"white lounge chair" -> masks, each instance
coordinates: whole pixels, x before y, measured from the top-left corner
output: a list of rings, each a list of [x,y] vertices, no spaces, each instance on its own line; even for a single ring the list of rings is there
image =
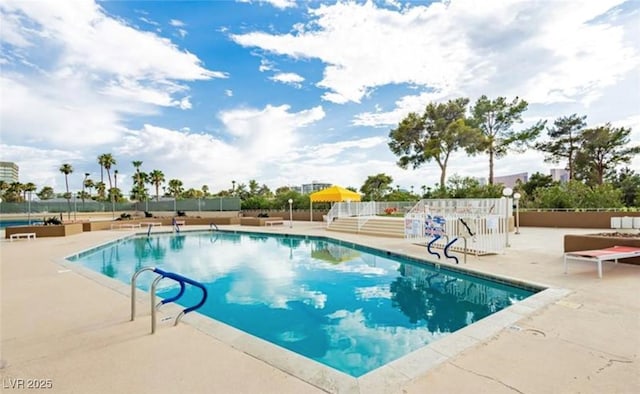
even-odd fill
[[[617,263],[619,259],[635,257],[640,257],[640,248],[625,246],[615,246],[609,248],[593,250],[580,251],[566,252],[564,255],[564,272],[567,273],[567,259],[575,260],[596,262],[598,266],[598,274],[599,278],[602,278],[602,262],[612,260]]]

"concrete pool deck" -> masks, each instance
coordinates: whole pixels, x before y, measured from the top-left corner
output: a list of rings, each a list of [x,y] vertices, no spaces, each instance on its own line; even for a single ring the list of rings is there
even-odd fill
[[[22,380],[25,386],[35,380],[50,380],[55,392],[100,393],[123,392],[150,393],[288,393],[355,392],[352,386],[319,387],[308,382],[323,376],[303,380],[255,356],[211,335],[193,318],[175,327],[161,322],[155,335],[150,335],[148,297],[139,296],[138,319],[129,323],[130,298],[119,285],[107,286],[99,274],[92,275],[60,263],[64,257],[135,232],[130,229],[84,233],[63,238],[45,238],[1,243],[0,297],[1,305],[0,358],[5,365],[0,371],[2,388],[8,392]],[[603,279],[598,279],[595,263],[570,262],[568,276],[562,273],[562,236],[566,233],[593,233],[599,230],[522,228],[520,235],[510,235],[511,248],[505,254],[470,258],[464,267],[488,274],[510,277],[566,290],[554,301],[520,316],[511,316],[507,325],[449,356],[444,346],[440,346],[441,359],[429,369],[416,363],[417,374],[399,384],[394,380],[371,380],[360,386],[360,392],[401,393],[634,393],[640,391],[640,266],[605,263]],[[326,236],[426,259],[425,249],[405,240],[325,231],[320,223],[295,222],[294,227],[276,226],[253,228],[238,226],[218,226],[222,229]],[[272,352],[271,344],[262,346],[256,340],[257,352]],[[301,371],[313,375],[316,371]]]

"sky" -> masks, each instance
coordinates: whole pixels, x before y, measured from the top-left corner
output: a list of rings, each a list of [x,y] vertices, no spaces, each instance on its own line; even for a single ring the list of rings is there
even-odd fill
[[[0,1],[0,160],[19,164],[20,180],[64,192],[64,176],[58,171],[63,162],[73,165],[69,188],[79,190],[86,172],[95,181],[101,179],[97,155],[110,152],[117,160],[118,186],[126,193],[130,190],[134,159],[143,162],[141,171],[163,170],[166,179],[182,179],[185,188],[208,186],[213,193],[253,179],[272,188],[316,181],[360,188],[368,176],[384,173],[393,177],[393,184],[405,188],[436,185],[441,171],[434,162],[415,169],[401,169],[388,147],[388,133],[411,111],[421,112],[428,103],[468,96],[472,103],[481,96],[525,99],[530,105],[518,130],[539,120],[552,120],[573,114],[586,115],[588,127],[610,123],[618,127],[630,127],[632,144],[640,144],[640,0],[544,0],[348,1],[241,0],[235,1]],[[543,154],[532,150],[511,154],[495,162],[495,175],[543,172],[566,165],[543,162]],[[459,151],[449,161],[448,175],[488,177],[488,156],[470,157]],[[640,172],[640,157],[629,166]]]

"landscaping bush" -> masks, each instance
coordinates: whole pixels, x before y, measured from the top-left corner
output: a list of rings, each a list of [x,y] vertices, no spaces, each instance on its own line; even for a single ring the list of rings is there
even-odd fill
[[[43,219],[43,223],[45,226],[48,225],[62,225],[62,221],[57,217],[54,216],[47,219]]]

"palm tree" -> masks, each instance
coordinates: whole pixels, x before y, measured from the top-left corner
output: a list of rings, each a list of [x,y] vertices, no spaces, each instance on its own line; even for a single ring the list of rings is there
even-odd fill
[[[110,174],[110,171],[111,167],[117,164],[116,160],[113,158],[112,154],[108,153],[104,153],[106,154],[103,154],[98,157],[98,161],[101,166],[101,173],[103,167],[107,172],[108,180],[110,190],[113,186],[112,185]],[[101,174],[101,182],[103,182],[102,172]]]
[[[65,198],[67,199],[68,205],[68,219],[70,219],[70,198],[71,196],[69,191],[68,176],[70,174],[74,171],[71,165],[67,163],[64,163],[59,169],[59,171],[65,175],[65,181],[66,189]]]
[[[183,191],[183,182],[180,180],[176,179],[172,179],[168,181],[169,189],[169,193],[175,198],[179,197]]]
[[[101,201],[105,201],[106,197],[106,186],[104,182],[97,182],[95,185],[95,186],[97,193],[97,199]]]
[[[150,174],[149,175],[149,182],[155,186],[156,194],[156,201],[159,201],[159,188],[161,184],[165,181],[165,177],[162,171],[160,170],[152,170]]]
[[[4,201],[9,202],[21,202],[22,198],[22,191],[24,185],[19,182],[11,182],[8,186],[3,196],[4,197]]]
[[[181,180],[175,179],[171,179],[168,183],[169,187],[169,191],[170,193],[174,198],[174,210],[178,211],[177,210],[177,198],[182,194],[183,190],[182,186],[183,184]]]
[[[83,207],[84,209],[85,198],[86,192],[85,194],[86,183],[87,179],[90,174],[91,173],[85,173],[84,176],[85,176],[82,183],[82,191],[80,195],[82,202]]]
[[[92,189],[96,186],[92,180],[93,179],[88,178],[89,174],[90,173],[85,173],[85,179],[83,183],[85,188],[88,189],[88,194],[90,199],[92,194],[92,192],[91,194]]]
[[[24,196],[24,200],[27,200],[27,193],[30,193],[36,191],[37,189],[35,184],[31,182],[28,182],[22,186],[23,196]]]

